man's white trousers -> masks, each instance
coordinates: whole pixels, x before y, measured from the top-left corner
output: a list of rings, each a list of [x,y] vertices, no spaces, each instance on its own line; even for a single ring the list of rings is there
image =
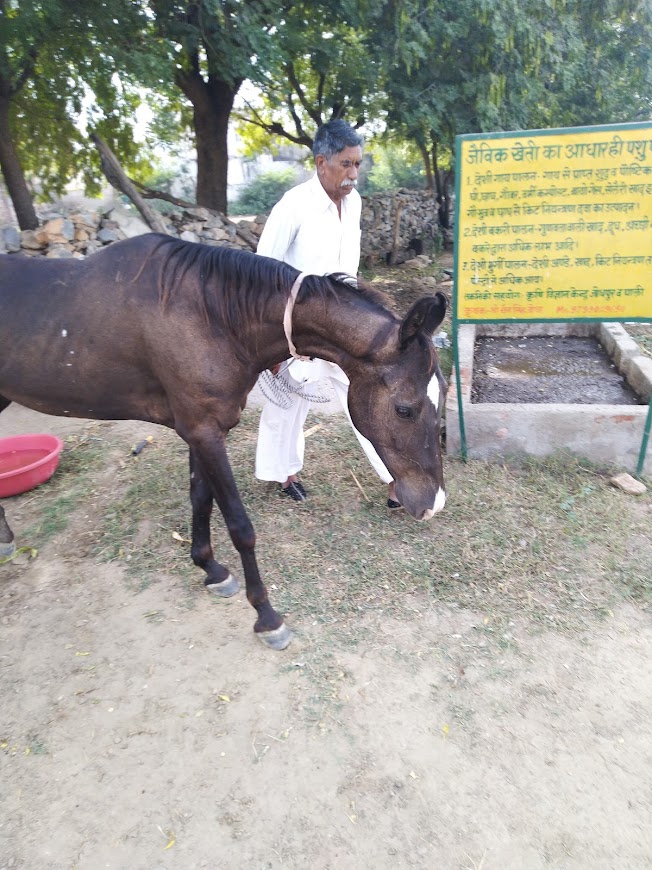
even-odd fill
[[[283,483],[292,475],[298,474],[303,466],[305,447],[304,426],[310,407],[310,400],[291,392],[291,405],[286,410],[267,400],[261,415],[256,455],[255,474],[258,479]],[[321,360],[315,360],[308,363],[294,362],[283,375],[298,388],[304,383],[313,383],[323,378],[329,381],[345,412],[356,436],[370,463],[382,481],[388,484],[392,481],[392,477],[369,440],[356,429],[351,420],[347,400],[349,379],[338,365]]]

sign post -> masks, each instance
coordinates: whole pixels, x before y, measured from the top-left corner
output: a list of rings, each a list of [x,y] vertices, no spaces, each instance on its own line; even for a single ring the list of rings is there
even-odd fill
[[[483,322],[652,321],[652,123],[458,136],[456,142],[456,226],[453,336],[462,455],[467,459],[457,341],[458,324]],[[652,421],[651,399],[637,471],[642,472]]]

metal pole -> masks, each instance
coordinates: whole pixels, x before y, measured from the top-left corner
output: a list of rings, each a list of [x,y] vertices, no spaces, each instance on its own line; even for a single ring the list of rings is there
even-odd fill
[[[637,469],[637,475],[641,476],[643,471],[649,438],[652,425],[652,397],[651,397],[646,420]]]
[[[462,399],[462,392],[460,366],[459,357],[458,334],[457,312],[455,304],[453,311],[452,332],[453,330],[453,356],[456,380],[457,400],[460,435],[460,449],[462,460],[467,463],[468,457],[465,428]]]
[[[460,219],[462,151],[462,139],[458,134],[455,144],[455,211],[454,226],[455,232],[454,255],[454,276],[452,292],[453,307],[452,314],[453,349],[453,362],[455,370],[460,437],[460,449],[462,460],[466,463],[468,458],[462,399],[462,394],[458,338],[458,266],[459,268],[458,257],[460,237]]]

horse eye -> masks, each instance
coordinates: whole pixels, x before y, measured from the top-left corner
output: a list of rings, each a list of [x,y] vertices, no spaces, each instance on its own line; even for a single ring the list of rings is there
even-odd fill
[[[402,406],[396,406],[396,412],[397,416],[403,419],[408,419],[413,416],[412,409],[408,407]]]

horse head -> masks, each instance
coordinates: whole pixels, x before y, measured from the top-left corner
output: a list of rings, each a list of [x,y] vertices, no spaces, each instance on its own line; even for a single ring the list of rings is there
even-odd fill
[[[373,444],[395,481],[397,497],[408,512],[418,519],[429,519],[444,508],[445,496],[440,431],[446,386],[431,337],[446,315],[447,299],[438,292],[435,296],[422,298],[415,302],[401,322],[391,331],[379,353],[374,353],[374,360],[360,360],[350,373],[349,408],[354,424]]]

